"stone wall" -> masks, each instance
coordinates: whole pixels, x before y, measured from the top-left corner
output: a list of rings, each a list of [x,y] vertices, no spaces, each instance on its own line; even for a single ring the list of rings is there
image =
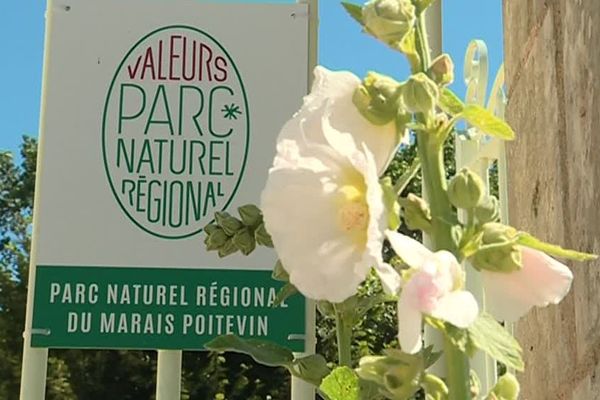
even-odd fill
[[[505,48],[507,83],[509,92],[508,119],[519,137],[507,147],[509,171],[510,223],[517,227],[529,231],[543,239],[588,252],[600,252],[600,0],[504,0]],[[591,400],[600,398],[600,262],[584,264],[570,263],[576,277],[570,294],[561,305],[533,311],[516,326],[516,333],[523,346],[528,369],[520,378],[524,387],[522,400],[549,400],[556,399]]]

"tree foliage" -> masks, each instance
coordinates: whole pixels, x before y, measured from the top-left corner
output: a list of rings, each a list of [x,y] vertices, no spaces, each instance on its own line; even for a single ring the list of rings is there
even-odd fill
[[[22,334],[25,323],[25,309],[27,301],[27,284],[30,253],[37,150],[37,140],[24,136],[19,158],[8,152],[0,152],[0,361],[0,399],[7,400],[18,399],[23,341]],[[49,356],[47,390],[46,399],[51,400],[104,400],[116,395],[123,400],[152,399],[155,393],[156,351],[51,350]],[[247,357],[242,355],[221,356],[208,353],[184,352],[182,384],[182,399],[239,399],[256,400],[268,398],[286,400],[289,396],[289,377],[284,369],[258,366]]]
[[[0,153],[0,358],[0,399],[18,399],[22,346],[22,332],[24,327],[35,178],[37,143],[35,139],[24,137],[19,158],[7,152]],[[118,399],[152,399],[155,391],[156,353],[151,351],[51,350],[48,369],[47,400],[102,400],[118,394]],[[256,364],[247,356],[235,354],[221,355],[197,352],[185,352],[183,361],[182,399],[257,400],[265,399],[288,400],[290,380],[287,371],[281,368],[268,368]],[[379,353],[385,348],[395,345],[397,326],[394,303],[382,303],[366,314],[354,331],[355,341],[353,352],[356,357]],[[332,358],[336,351],[334,320],[319,312],[317,324],[318,351]],[[386,173],[394,182],[410,167],[416,156],[414,147],[407,147],[398,153]],[[378,279],[370,279],[360,288],[365,297],[382,292]],[[406,192],[420,193],[420,175],[407,186]],[[446,146],[446,161],[452,171],[453,154],[452,142]],[[412,233],[405,227],[401,227],[405,233]]]

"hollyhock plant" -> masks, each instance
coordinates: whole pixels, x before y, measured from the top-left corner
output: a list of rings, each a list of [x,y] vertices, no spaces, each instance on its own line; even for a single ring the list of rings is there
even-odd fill
[[[302,107],[282,128],[276,144],[276,154],[261,197],[260,208],[250,204],[239,208],[240,219],[222,211],[205,229],[207,249],[224,257],[239,251],[247,256],[259,245],[273,248],[279,260],[272,277],[284,283],[274,302],[275,306],[297,292],[316,301],[322,317],[335,319],[337,358],[328,361],[318,353],[302,357],[281,346],[253,338],[248,340],[229,335],[216,338],[205,346],[214,351],[234,351],[249,354],[260,363],[287,368],[291,374],[314,385],[324,400],[406,400],[418,398],[441,400],[499,399],[518,400],[519,383],[508,373],[479,394],[469,360],[479,350],[511,370],[522,371],[525,367],[519,343],[498,321],[515,321],[531,308],[558,304],[568,293],[574,276],[568,267],[551,257],[584,261],[596,256],[562,248],[500,223],[499,201],[488,194],[488,187],[479,175],[465,167],[448,179],[444,150],[452,136],[464,135],[456,126],[462,121],[479,135],[497,141],[514,139],[515,134],[509,125],[486,108],[461,101],[448,87],[454,77],[453,62],[447,54],[432,60],[424,12],[436,0],[370,0],[363,6],[344,2],[344,6],[365,32],[407,57],[412,73],[404,82],[371,71],[362,81],[350,72],[335,72],[317,66],[311,93],[305,97]],[[382,354],[366,354],[358,360],[352,350],[353,333],[372,309],[388,304],[397,304],[398,343],[388,343]],[[419,157],[402,173],[383,176],[392,158],[410,145]],[[480,304],[466,288],[466,280],[480,272],[487,302]],[[444,345],[435,349],[422,338],[423,322],[440,333]],[[427,246],[399,232],[401,219],[404,227],[428,235]],[[420,170],[424,195],[413,193],[401,197]],[[429,369],[442,354],[445,365],[443,376],[435,376]],[[384,290],[364,283],[374,269]],[[409,134],[416,139],[412,144],[405,140]]]

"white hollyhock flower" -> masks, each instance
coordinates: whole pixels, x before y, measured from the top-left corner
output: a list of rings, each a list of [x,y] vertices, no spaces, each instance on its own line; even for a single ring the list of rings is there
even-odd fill
[[[395,252],[411,269],[407,274],[407,278],[402,284],[402,289],[398,303],[399,332],[398,337],[402,350],[410,354],[414,354],[420,350],[422,345],[422,317],[426,315],[448,322],[460,328],[466,328],[476,320],[479,310],[478,305],[474,297],[470,292],[463,290],[465,277],[463,269],[454,256],[450,252],[444,251],[432,252],[416,240],[402,234],[388,230],[386,234]]]
[[[408,144],[409,136],[400,137],[396,130],[396,125],[393,121],[385,125],[377,126],[368,121],[359,111],[353,102],[354,91],[362,84],[358,77],[347,71],[331,71],[319,66],[314,69],[314,80],[311,93],[304,98],[303,106],[285,125],[280,134],[278,141],[289,139],[298,143],[301,150],[309,143],[329,146],[320,126],[320,118],[326,112],[329,116],[329,124],[334,130],[351,135],[358,148],[364,144],[373,155],[378,176],[382,175],[393,157],[400,142]]]
[[[277,144],[277,153],[262,195],[261,209],[264,215],[265,225],[272,238],[277,253],[293,284],[307,297],[336,303],[341,302],[356,293],[357,287],[366,277],[372,266],[376,268],[386,289],[395,293],[399,287],[399,276],[393,268],[383,262],[381,253],[386,220],[382,190],[378,180],[378,172],[372,152],[363,142],[359,148],[350,134],[336,130],[344,120],[339,107],[332,110],[329,102],[323,100],[319,107],[310,106],[310,111],[305,107],[284,127]],[[314,103],[322,90],[317,87],[317,92],[308,97],[306,103]],[[336,118],[332,114],[333,110],[337,112]],[[364,128],[375,129],[365,124]],[[348,109],[348,114],[355,111]]]
[[[513,272],[494,272],[485,270],[481,270],[486,298],[486,309],[498,319],[510,322],[514,322],[529,311],[533,306],[544,307],[550,304],[558,304],[566,295],[570,289],[573,278],[573,274],[568,267],[540,251],[521,246],[522,268]]]

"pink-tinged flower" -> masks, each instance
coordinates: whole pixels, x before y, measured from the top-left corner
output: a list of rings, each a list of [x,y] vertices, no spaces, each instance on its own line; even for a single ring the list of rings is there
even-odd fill
[[[398,304],[399,331],[398,336],[402,350],[408,353],[413,354],[419,351],[422,345],[422,322],[423,316],[429,316],[446,321],[460,328],[468,328],[477,317],[479,310],[477,302],[472,294],[464,289],[465,277],[464,270],[455,257],[450,252],[444,251],[432,252],[416,240],[396,232],[387,231],[386,235],[396,254],[411,268],[405,276]]]
[[[533,306],[544,307],[550,304],[558,304],[566,295],[570,289],[573,278],[573,274],[568,267],[540,251],[521,246],[522,262],[522,269],[507,273],[482,270],[482,275],[486,298],[486,309],[498,319],[513,322],[528,312]]]

